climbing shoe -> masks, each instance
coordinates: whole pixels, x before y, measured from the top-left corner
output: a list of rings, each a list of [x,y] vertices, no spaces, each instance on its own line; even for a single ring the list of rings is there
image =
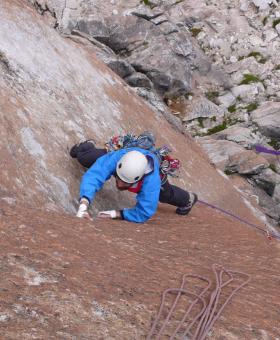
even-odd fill
[[[189,195],[189,203],[184,207],[179,207],[176,209],[176,213],[180,215],[187,215],[191,210],[193,206],[194,206],[198,199],[198,196],[194,193],[190,192]]]
[[[82,141],[76,144],[70,149],[69,153],[72,158],[77,158],[78,151],[80,147],[81,146],[87,144],[85,143],[90,143],[94,145],[95,147],[95,141],[92,139],[88,139],[90,140]]]
[[[80,143],[76,144],[73,146],[72,147],[69,152],[70,156],[73,158],[77,158],[77,153],[79,145],[79,144]]]

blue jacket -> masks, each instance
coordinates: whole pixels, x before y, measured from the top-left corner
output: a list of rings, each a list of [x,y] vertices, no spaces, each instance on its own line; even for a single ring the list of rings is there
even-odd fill
[[[103,186],[106,181],[110,179],[110,177],[116,173],[116,169],[117,163],[123,155],[132,150],[136,150],[145,155],[147,155],[153,159],[153,171],[147,175],[144,176],[141,191],[136,195],[137,204],[132,208],[125,208],[122,212],[125,220],[139,223],[144,222],[154,215],[157,209],[161,184],[159,168],[159,162],[156,155],[150,151],[135,147],[131,148],[121,149],[117,151],[110,152],[103,156],[97,159],[97,161],[89,168],[87,172],[83,175],[80,188],[80,197],[86,197],[91,202],[92,202],[96,194]]]

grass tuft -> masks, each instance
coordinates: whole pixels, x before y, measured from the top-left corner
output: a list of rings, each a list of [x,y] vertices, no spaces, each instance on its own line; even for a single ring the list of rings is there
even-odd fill
[[[209,92],[205,93],[206,98],[211,101],[214,102],[215,99],[219,96],[219,92],[215,91],[207,91]]]
[[[261,79],[259,77],[252,74],[244,74],[243,76],[243,80],[241,81],[239,85],[248,84],[252,83],[261,82]]]
[[[190,31],[191,32],[193,37],[197,37],[198,35],[202,30],[201,28],[191,28]]]
[[[251,102],[253,103],[249,103],[246,107],[243,108],[247,110],[247,112],[251,112],[257,109],[258,105],[259,104],[255,102]]]
[[[236,110],[236,105],[235,104],[230,106],[229,105],[228,110],[231,114],[232,113],[236,112],[237,108]]]

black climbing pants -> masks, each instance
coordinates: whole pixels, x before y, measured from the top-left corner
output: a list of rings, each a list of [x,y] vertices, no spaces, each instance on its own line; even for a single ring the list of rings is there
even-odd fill
[[[108,150],[104,149],[96,148],[93,141],[87,141],[80,143],[73,146],[70,151],[70,156],[73,158],[77,158],[78,162],[83,166],[87,168],[91,167],[95,162],[98,158],[106,154]],[[162,203],[166,203],[178,207],[185,207],[189,202],[189,193],[186,191],[176,186],[171,184],[167,181],[161,186],[159,201]]]

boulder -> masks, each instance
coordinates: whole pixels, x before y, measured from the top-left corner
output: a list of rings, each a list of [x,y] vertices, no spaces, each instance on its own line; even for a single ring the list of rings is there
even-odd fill
[[[108,17],[101,19],[82,18],[78,20],[76,29],[87,34],[110,47],[117,54],[122,54],[126,59],[137,71],[145,74],[153,83],[155,89],[161,94],[168,92],[178,93],[190,91],[191,69],[191,65],[194,55],[193,48],[188,35],[184,32],[175,32],[173,26],[172,31],[172,38],[160,29],[161,23],[155,24],[138,16],[132,15],[121,18],[114,16]],[[164,45],[164,53],[161,52]]]
[[[155,26],[147,20],[134,16],[127,16],[123,17],[117,16],[109,16],[111,17],[99,18],[80,18],[77,22],[77,30],[87,34],[110,47],[115,53],[119,53],[122,51],[131,51],[139,46],[143,45],[150,37],[153,32]]]
[[[185,124],[186,128],[192,135],[203,134],[208,134],[212,133],[210,129],[217,127],[218,128],[226,124],[226,118],[227,112],[226,108],[217,105],[204,97],[199,96],[191,99],[187,104],[184,110],[184,115],[182,119]]]
[[[225,66],[225,68],[226,72],[232,75],[237,72],[241,74],[242,75],[246,73],[249,74],[253,74],[258,76],[262,79],[266,78],[268,74],[272,71],[274,66],[273,63],[267,62],[263,64],[258,62],[255,57],[251,56],[243,59],[234,63]],[[243,78],[241,77],[237,77],[241,80]]]
[[[170,35],[170,34],[179,32],[179,29],[177,25],[171,22],[168,21],[166,22],[161,23],[160,27],[159,27],[161,31],[164,35]]]
[[[153,84],[158,93],[162,95],[167,92],[179,95],[182,93],[189,92],[191,88],[191,64],[194,57],[193,47],[187,34],[181,32],[172,34],[172,38],[161,34],[159,29],[158,33],[149,39],[145,40],[147,41],[143,48],[136,49],[127,58],[127,59],[137,71],[146,74]],[[164,52],[161,50],[164,45]]]
[[[128,84],[133,87],[143,87],[148,89],[152,89],[153,85],[150,79],[142,73],[136,72],[126,77],[125,80],[127,83]]]
[[[136,71],[134,69],[127,61],[121,59],[117,58],[118,59],[114,59],[107,62],[106,65],[122,78],[125,78],[129,76]]]
[[[236,86],[231,89],[232,94],[237,98],[240,97],[242,100],[252,102],[253,98],[262,93],[265,91],[264,87],[262,83],[258,82],[259,83],[248,84],[240,85]]]
[[[199,138],[199,142],[207,154],[210,160],[210,162],[223,171],[225,170],[227,164],[228,164],[230,157],[236,155],[236,158],[244,152],[244,148],[235,143],[230,141],[220,140],[216,140],[208,139],[207,137]]]
[[[253,187],[253,191],[254,193],[258,198],[258,203],[263,209],[267,216],[268,216],[279,223],[280,221],[280,206],[279,201],[277,204],[276,200],[267,194],[265,191],[258,187]]]
[[[200,96],[202,97],[196,97],[191,100],[186,110],[187,111],[183,119],[183,121],[190,121],[194,119],[202,118],[209,119],[209,120],[212,118],[213,125],[217,125],[217,123],[223,120],[225,115],[227,111],[226,109],[219,106],[204,97]]]
[[[268,137],[279,139],[280,139],[280,102],[264,102],[258,109],[254,110],[251,114],[252,120],[258,127],[262,134],[263,134]]]
[[[224,130],[216,133],[215,135],[217,139],[225,139],[239,144],[244,147],[249,148],[250,148],[255,144],[262,144],[263,140],[263,136],[259,133],[258,132],[254,132],[249,128],[236,125],[232,126],[231,126]]]
[[[270,196],[274,196],[274,191],[277,185],[276,193],[276,197],[278,197],[278,192],[279,188],[278,187],[280,183],[280,175],[268,168],[268,169],[263,170],[260,174],[253,176],[252,177],[252,178],[257,185],[267,192]]]
[[[270,6],[270,4],[274,3],[274,0],[252,0],[253,4],[257,7],[258,7],[259,10],[265,10],[269,8]]]
[[[261,171],[269,166],[269,164],[265,158],[259,155],[252,151],[248,150],[244,150],[243,152],[229,156],[228,162],[227,163],[225,167],[225,171],[232,173],[237,172],[242,175],[255,175],[260,173]]]
[[[217,97],[217,102],[222,106],[226,108],[227,108],[232,105],[236,102],[236,97],[232,95],[232,93],[230,92],[228,92],[223,95]]]
[[[280,222],[280,204],[276,204],[274,203],[269,207],[264,209],[265,214],[271,218],[276,221],[276,225],[279,226]]]
[[[275,30],[271,29],[268,30],[267,29],[264,33],[265,41],[267,43],[269,43],[273,41],[277,38],[278,40],[278,34]]]
[[[92,38],[93,38],[110,47],[108,43],[110,36],[110,30],[108,26],[106,24],[105,20],[101,19],[102,20],[91,19],[81,18],[81,19],[77,21],[76,30],[76,31],[87,34],[88,35]]]

